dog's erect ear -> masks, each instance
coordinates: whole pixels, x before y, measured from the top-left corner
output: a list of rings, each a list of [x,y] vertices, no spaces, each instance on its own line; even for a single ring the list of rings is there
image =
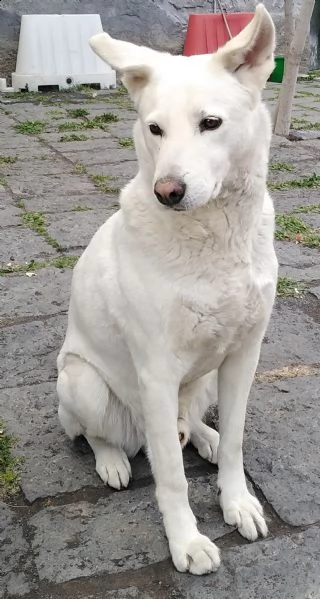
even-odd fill
[[[94,52],[103,60],[120,73],[124,84],[134,100],[137,95],[146,84],[150,78],[152,66],[155,63],[159,53],[148,48],[119,40],[114,39],[106,33],[101,33],[90,38],[89,43]]]
[[[242,83],[247,86],[262,89],[274,68],[275,30],[273,22],[270,15],[263,4],[258,4],[252,21],[235,37],[228,42],[214,55],[223,65],[225,69],[235,74]]]

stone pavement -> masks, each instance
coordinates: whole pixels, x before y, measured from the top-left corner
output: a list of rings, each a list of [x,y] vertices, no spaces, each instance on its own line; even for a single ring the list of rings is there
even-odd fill
[[[0,101],[0,290],[1,365],[0,418],[17,442],[16,453],[24,458],[21,468],[21,493],[0,499],[0,597],[106,599],[179,599],[320,599],[320,470],[319,451],[320,293],[320,207],[319,196],[320,174],[320,81],[306,81],[298,85],[294,115],[295,140],[273,139],[269,180],[278,213],[277,248],[280,265],[279,295],[264,343],[259,367],[248,410],[244,451],[248,482],[265,507],[270,530],[269,538],[250,544],[224,523],[217,503],[217,469],[201,459],[191,448],[185,452],[185,465],[190,487],[191,501],[201,530],[215,540],[222,551],[222,566],[216,574],[198,578],[177,573],[172,566],[154,496],[154,488],[148,463],[140,454],[133,462],[133,481],[128,489],[119,493],[104,487],[95,473],[93,455],[83,442],[72,444],[61,430],[57,417],[56,356],[62,342],[66,326],[72,267],[99,225],[117,209],[117,190],[137,171],[131,136],[135,113],[122,90],[107,94],[77,91],[67,94],[1,96]],[[280,87],[270,84],[264,94],[272,110]]]

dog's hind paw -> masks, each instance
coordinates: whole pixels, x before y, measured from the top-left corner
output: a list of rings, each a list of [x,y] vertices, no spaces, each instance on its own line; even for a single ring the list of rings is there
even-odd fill
[[[211,542],[209,538],[199,533],[197,536],[185,543],[170,545],[173,562],[178,571],[183,572],[189,571],[191,573],[197,575],[203,575],[217,570],[220,564],[220,559],[219,550],[217,546]]]
[[[220,497],[220,504],[222,508],[225,522],[230,525],[237,527],[240,534],[250,541],[254,541],[258,538],[259,534],[263,537],[266,537],[268,533],[268,529],[263,514],[263,509],[258,500],[247,491],[239,496],[232,499],[225,499],[223,488]]]
[[[104,483],[118,490],[119,490],[128,486],[131,475],[131,467],[126,454],[122,449],[106,445],[99,453],[96,457],[96,471]]]
[[[219,433],[215,430],[201,422],[201,427],[195,432],[192,431],[191,436],[191,443],[195,446],[198,451],[199,455],[204,459],[214,464],[217,464],[217,454],[219,442]]]

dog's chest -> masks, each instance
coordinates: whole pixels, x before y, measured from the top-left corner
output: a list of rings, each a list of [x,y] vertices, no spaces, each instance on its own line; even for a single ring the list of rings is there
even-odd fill
[[[178,345],[177,350],[187,357],[191,364],[201,363],[204,370],[210,370],[216,367],[223,357],[229,352],[239,347],[249,332],[262,315],[264,303],[260,287],[253,279],[247,276],[239,280],[221,276],[213,282],[200,282],[192,288],[183,292],[179,297],[180,305],[180,314],[176,322]]]

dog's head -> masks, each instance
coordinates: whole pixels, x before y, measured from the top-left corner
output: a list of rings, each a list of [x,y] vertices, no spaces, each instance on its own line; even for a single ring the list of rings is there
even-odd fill
[[[135,138],[138,156],[143,174],[154,190],[155,195],[162,204],[181,210],[203,206],[218,195],[225,180],[231,175],[233,170],[245,170],[249,160],[268,146],[270,134],[268,118],[261,118],[260,93],[274,67],[275,34],[272,19],[262,4],[258,4],[253,19],[245,29],[214,54],[188,57],[174,56],[111,38],[108,34],[102,33],[91,38],[90,45],[97,54],[119,72],[137,108],[139,116]]]

